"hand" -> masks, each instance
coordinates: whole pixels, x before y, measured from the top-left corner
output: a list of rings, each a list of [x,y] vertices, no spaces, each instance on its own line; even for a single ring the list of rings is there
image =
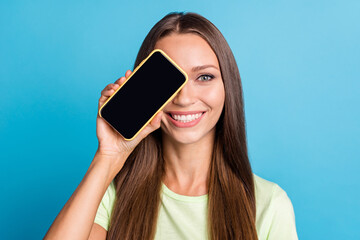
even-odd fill
[[[116,156],[120,154],[130,154],[142,139],[155,130],[159,128],[163,112],[161,110],[144,129],[131,141],[127,141],[115,130],[102,118],[98,114],[97,119],[97,135],[99,142],[98,153],[109,156]],[[106,101],[125,81],[132,73],[129,69],[123,77],[119,78],[114,84],[110,84],[105,87],[101,93],[101,96],[99,100],[98,110]]]

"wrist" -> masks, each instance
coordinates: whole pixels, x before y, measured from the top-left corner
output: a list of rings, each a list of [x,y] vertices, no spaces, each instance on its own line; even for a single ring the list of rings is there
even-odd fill
[[[111,150],[96,149],[98,150],[96,151],[95,156],[105,158],[115,159],[120,158],[127,155],[127,153],[126,152],[122,152]]]
[[[96,153],[100,155],[111,157],[115,157],[115,158],[122,155],[131,155],[129,154],[133,151],[129,149],[128,150],[126,145],[119,144],[113,145],[115,144],[104,143],[99,141],[98,147]]]
[[[100,151],[98,150],[95,154],[95,156],[92,162],[90,167],[99,168],[100,168],[104,171],[106,171],[108,185],[122,168],[129,154],[125,153],[105,152]]]

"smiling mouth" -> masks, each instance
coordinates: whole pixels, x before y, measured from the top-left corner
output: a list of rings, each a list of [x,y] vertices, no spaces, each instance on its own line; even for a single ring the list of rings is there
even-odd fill
[[[201,117],[204,113],[205,112],[198,112],[200,113],[192,114],[178,114],[168,113],[169,116],[176,121],[180,122],[185,123],[191,122]]]

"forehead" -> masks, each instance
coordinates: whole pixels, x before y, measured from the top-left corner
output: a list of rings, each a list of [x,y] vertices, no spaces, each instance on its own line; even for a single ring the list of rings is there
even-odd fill
[[[199,66],[209,64],[215,65],[219,70],[219,65],[218,60],[215,54],[208,43],[201,37],[195,34],[189,33],[185,34],[172,34],[162,38],[156,43],[155,48],[161,49],[173,59],[177,64],[187,72],[194,66]]]

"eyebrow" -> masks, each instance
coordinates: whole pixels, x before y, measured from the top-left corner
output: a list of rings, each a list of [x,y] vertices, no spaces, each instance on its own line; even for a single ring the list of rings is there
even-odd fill
[[[203,69],[209,68],[212,67],[210,68],[214,68],[218,70],[219,70],[216,66],[209,64],[207,65],[197,66],[192,68],[193,73],[194,72],[199,71]]]

